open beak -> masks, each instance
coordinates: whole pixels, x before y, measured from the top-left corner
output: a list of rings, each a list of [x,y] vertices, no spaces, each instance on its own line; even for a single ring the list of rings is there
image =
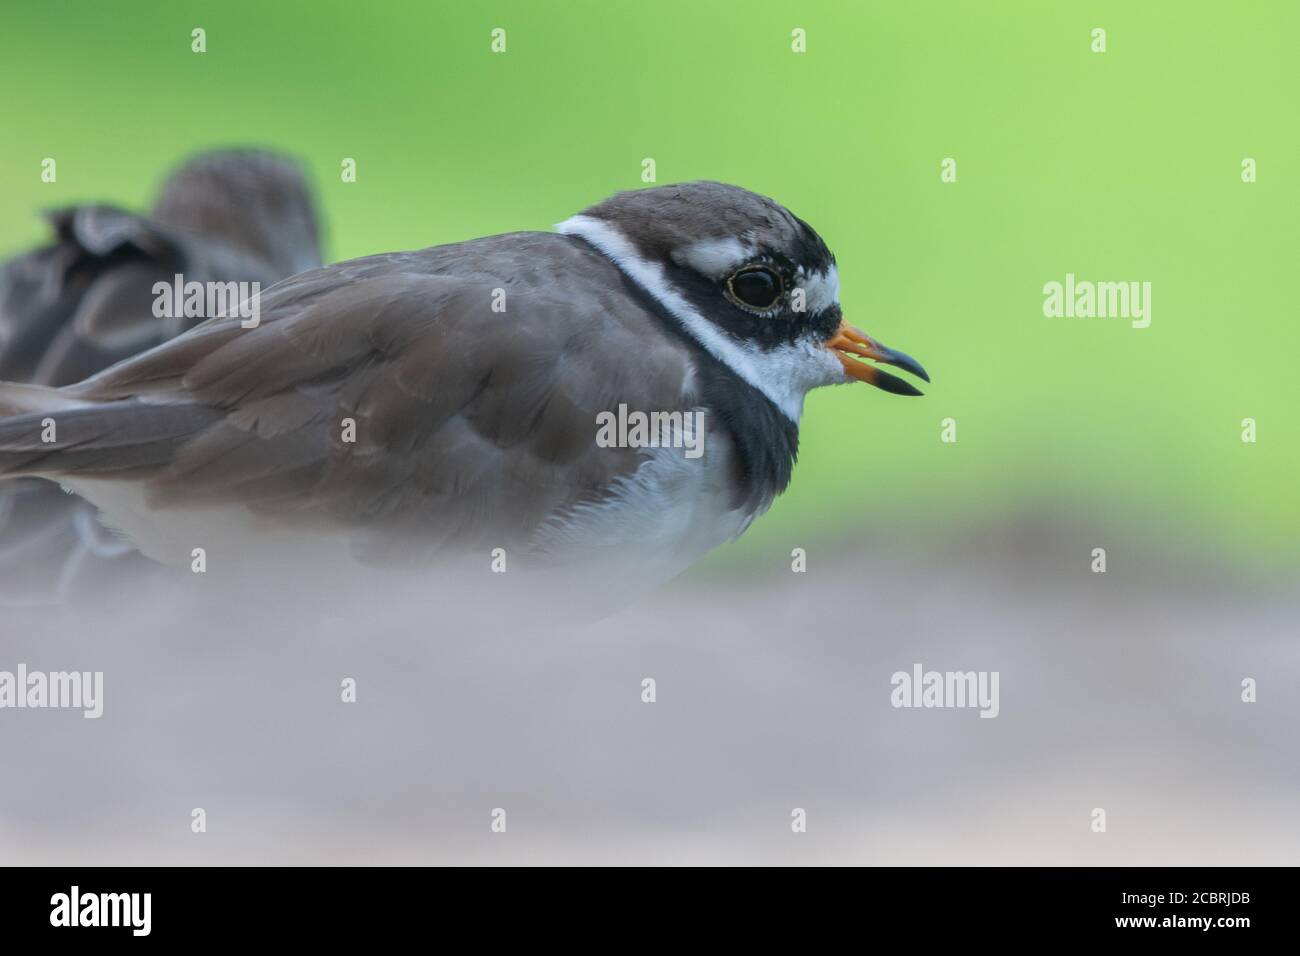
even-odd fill
[[[912,396],[924,394],[908,382],[852,356],[856,356],[900,368],[929,383],[929,376],[918,361],[906,354],[883,346],[861,331],[846,323],[841,323],[835,335],[826,345],[841,362],[847,375],[891,393]]]

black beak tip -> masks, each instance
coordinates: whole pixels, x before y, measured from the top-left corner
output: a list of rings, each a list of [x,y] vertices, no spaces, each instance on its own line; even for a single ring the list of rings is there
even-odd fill
[[[889,393],[906,396],[920,396],[925,394],[907,381],[878,369],[874,383],[877,387]]]
[[[899,352],[894,352],[897,366],[907,371],[928,383],[932,380],[920,362],[905,353]]]

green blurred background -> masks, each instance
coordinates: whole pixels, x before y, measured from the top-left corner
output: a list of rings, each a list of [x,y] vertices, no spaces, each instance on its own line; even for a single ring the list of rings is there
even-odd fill
[[[1297,300],[1291,286],[1299,257],[1300,141],[1296,122],[1298,3],[846,2],[521,0],[517,2],[110,4],[97,2],[6,3],[0,35],[0,74],[7,97],[0,118],[0,254],[12,254],[44,238],[38,209],[94,199],[145,207],[166,170],[199,148],[263,145],[293,153],[311,170],[327,220],[329,260],[549,226],[616,190],[640,187],[641,159],[655,158],[659,183],[702,178],[726,180],[775,197],[815,226],[838,256],[849,320],[924,361],[935,379],[925,399],[903,400],[861,387],[823,390],[809,398],[795,483],[771,514],[717,561],[785,561],[792,537],[863,534],[933,542],[1027,520],[1082,524],[1141,539],[1155,552],[1209,555],[1244,572],[1278,572],[1300,560]],[[1137,331],[1124,319],[1045,319],[1042,286],[1070,272],[1082,279],[1152,282],[1153,324]],[[489,52],[491,28],[507,29],[507,53]],[[40,182],[42,158],[58,160],[58,183]],[[340,182],[341,158],[357,159],[358,182]],[[957,183],[940,183],[942,158],[958,160]],[[1258,160],[1258,183],[1241,183],[1242,158]],[[940,421],[956,418],[958,443],[940,442]],[[1242,418],[1258,420],[1258,443],[1241,442]],[[207,30],[207,53],[191,53],[191,28]],[[1107,30],[1107,53],[1090,51],[1092,28]],[[793,28],[807,30],[807,53],[791,52]]]

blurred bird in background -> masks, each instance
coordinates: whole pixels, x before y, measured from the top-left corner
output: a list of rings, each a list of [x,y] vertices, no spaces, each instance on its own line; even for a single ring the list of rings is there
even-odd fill
[[[45,215],[55,233],[50,243],[0,264],[0,380],[56,386],[77,382],[119,361],[160,344],[198,323],[202,318],[154,317],[155,284],[182,274],[188,282],[259,282],[263,287],[321,264],[319,219],[310,189],[299,165],[284,155],[262,150],[242,149],[202,153],[168,176],[152,209],[142,216],[103,203],[52,210]],[[92,506],[46,481],[20,480],[0,485],[0,604],[60,602],[93,567],[128,566],[139,557],[129,543],[101,526]]]

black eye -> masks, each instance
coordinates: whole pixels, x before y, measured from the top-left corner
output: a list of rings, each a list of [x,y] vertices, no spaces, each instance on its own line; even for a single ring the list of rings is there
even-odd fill
[[[782,295],[782,281],[779,275],[765,267],[752,267],[740,270],[728,279],[728,288],[735,299],[744,304],[757,309],[767,309],[774,305]]]

